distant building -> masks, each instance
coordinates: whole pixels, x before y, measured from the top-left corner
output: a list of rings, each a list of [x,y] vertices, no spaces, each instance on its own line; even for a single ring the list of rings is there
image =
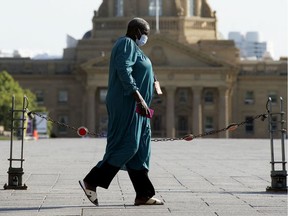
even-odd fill
[[[0,71],[6,70],[25,88],[29,88],[36,94],[38,103],[47,107],[51,117],[61,122],[75,127],[84,125],[92,132],[106,132],[108,116],[106,109],[105,98],[107,91],[110,51],[113,45],[119,36],[125,35],[128,21],[137,16],[142,17],[150,23],[151,31],[147,45],[143,47],[143,51],[149,56],[153,64],[154,71],[162,87],[163,95],[159,96],[155,95],[151,108],[155,110],[154,116],[151,120],[152,136],[157,137],[181,137],[187,133],[197,134],[216,129],[224,128],[233,122],[242,122],[248,120],[252,117],[264,113],[268,96],[273,97],[273,106],[279,107],[279,99],[281,95],[287,103],[287,57],[275,62],[268,58],[252,61],[240,61],[239,51],[232,40],[225,40],[218,38],[217,25],[217,19],[206,0],[159,0],[159,24],[155,18],[155,0],[143,0],[139,1],[123,0],[104,0],[99,9],[95,14],[92,20],[93,28],[88,30],[78,42],[69,36],[62,59],[46,60],[35,60],[27,58],[0,58]],[[267,123],[258,120],[244,125],[232,133],[224,132],[209,137],[228,138],[268,138]],[[58,137],[69,137],[78,136],[73,130],[53,125],[53,134]],[[283,110],[287,110],[286,102]]]
[[[246,59],[262,59],[265,54],[267,58],[267,53],[268,53],[272,52],[269,49],[267,42],[261,42],[260,38],[260,34],[257,32],[247,32],[245,36],[239,32],[229,32],[228,37],[229,40],[233,40],[235,43],[236,47],[240,49],[240,57]]]

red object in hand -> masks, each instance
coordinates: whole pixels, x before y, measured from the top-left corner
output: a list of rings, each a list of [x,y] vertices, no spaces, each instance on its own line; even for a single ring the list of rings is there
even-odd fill
[[[80,136],[86,136],[88,132],[88,129],[87,128],[82,126],[83,127],[79,127],[77,131],[77,134]]]
[[[152,118],[153,114],[154,114],[154,110],[149,108],[150,114],[151,115],[147,114],[146,117],[148,118]],[[140,114],[141,113],[141,109],[137,106],[136,108],[136,112]]]
[[[182,138],[186,141],[190,141],[194,139],[194,138],[193,134],[189,134],[187,135],[186,135]]]
[[[235,123],[233,123],[229,125],[226,129],[229,131],[233,131],[237,129],[238,127],[239,126]]]

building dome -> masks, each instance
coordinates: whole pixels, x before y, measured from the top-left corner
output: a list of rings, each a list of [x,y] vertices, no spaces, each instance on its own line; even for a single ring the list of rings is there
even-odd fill
[[[92,30],[87,31],[83,36],[82,39],[85,40],[83,39],[88,39],[92,38]]]
[[[179,42],[190,43],[195,43],[200,40],[214,40],[217,38],[216,19],[215,14],[206,0],[159,0],[157,5],[156,0],[143,0],[139,1],[121,0],[103,0],[103,1],[98,10],[94,15],[92,22],[93,22],[93,30],[92,35],[93,39],[100,38],[116,37],[126,32],[127,24],[133,17],[140,17],[145,19],[150,24],[151,34],[157,33],[158,34],[164,33],[165,35],[169,35],[170,38]]]

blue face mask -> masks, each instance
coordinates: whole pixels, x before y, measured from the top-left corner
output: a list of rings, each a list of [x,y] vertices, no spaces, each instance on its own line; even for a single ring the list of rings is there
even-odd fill
[[[146,44],[148,40],[148,36],[144,34],[142,34],[140,39],[136,39],[136,42],[139,47],[145,45]]]

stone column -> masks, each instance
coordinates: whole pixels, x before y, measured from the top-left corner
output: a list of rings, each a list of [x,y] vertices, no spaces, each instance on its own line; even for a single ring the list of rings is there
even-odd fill
[[[192,126],[193,126],[192,130],[194,135],[196,135],[203,132],[202,119],[202,92],[203,88],[201,87],[194,87],[192,88],[193,92],[193,106]]]
[[[166,119],[166,133],[167,137],[169,137],[174,138],[175,136],[175,93],[176,87],[168,86],[170,87],[165,87],[166,92],[167,94]]]
[[[96,100],[95,96],[97,88],[98,87],[91,86],[87,88],[87,111],[86,115],[87,123],[87,127],[90,132],[95,132],[96,114],[95,116],[96,110],[96,105],[95,100]]]
[[[219,93],[219,109],[218,117],[219,115],[218,121],[218,125],[219,129],[221,129],[227,127],[229,124],[229,110],[228,105],[229,107],[228,98],[229,90],[225,87],[221,87],[218,89]],[[228,131],[224,131],[226,132],[219,133],[219,138],[228,138],[229,136],[229,135]]]

